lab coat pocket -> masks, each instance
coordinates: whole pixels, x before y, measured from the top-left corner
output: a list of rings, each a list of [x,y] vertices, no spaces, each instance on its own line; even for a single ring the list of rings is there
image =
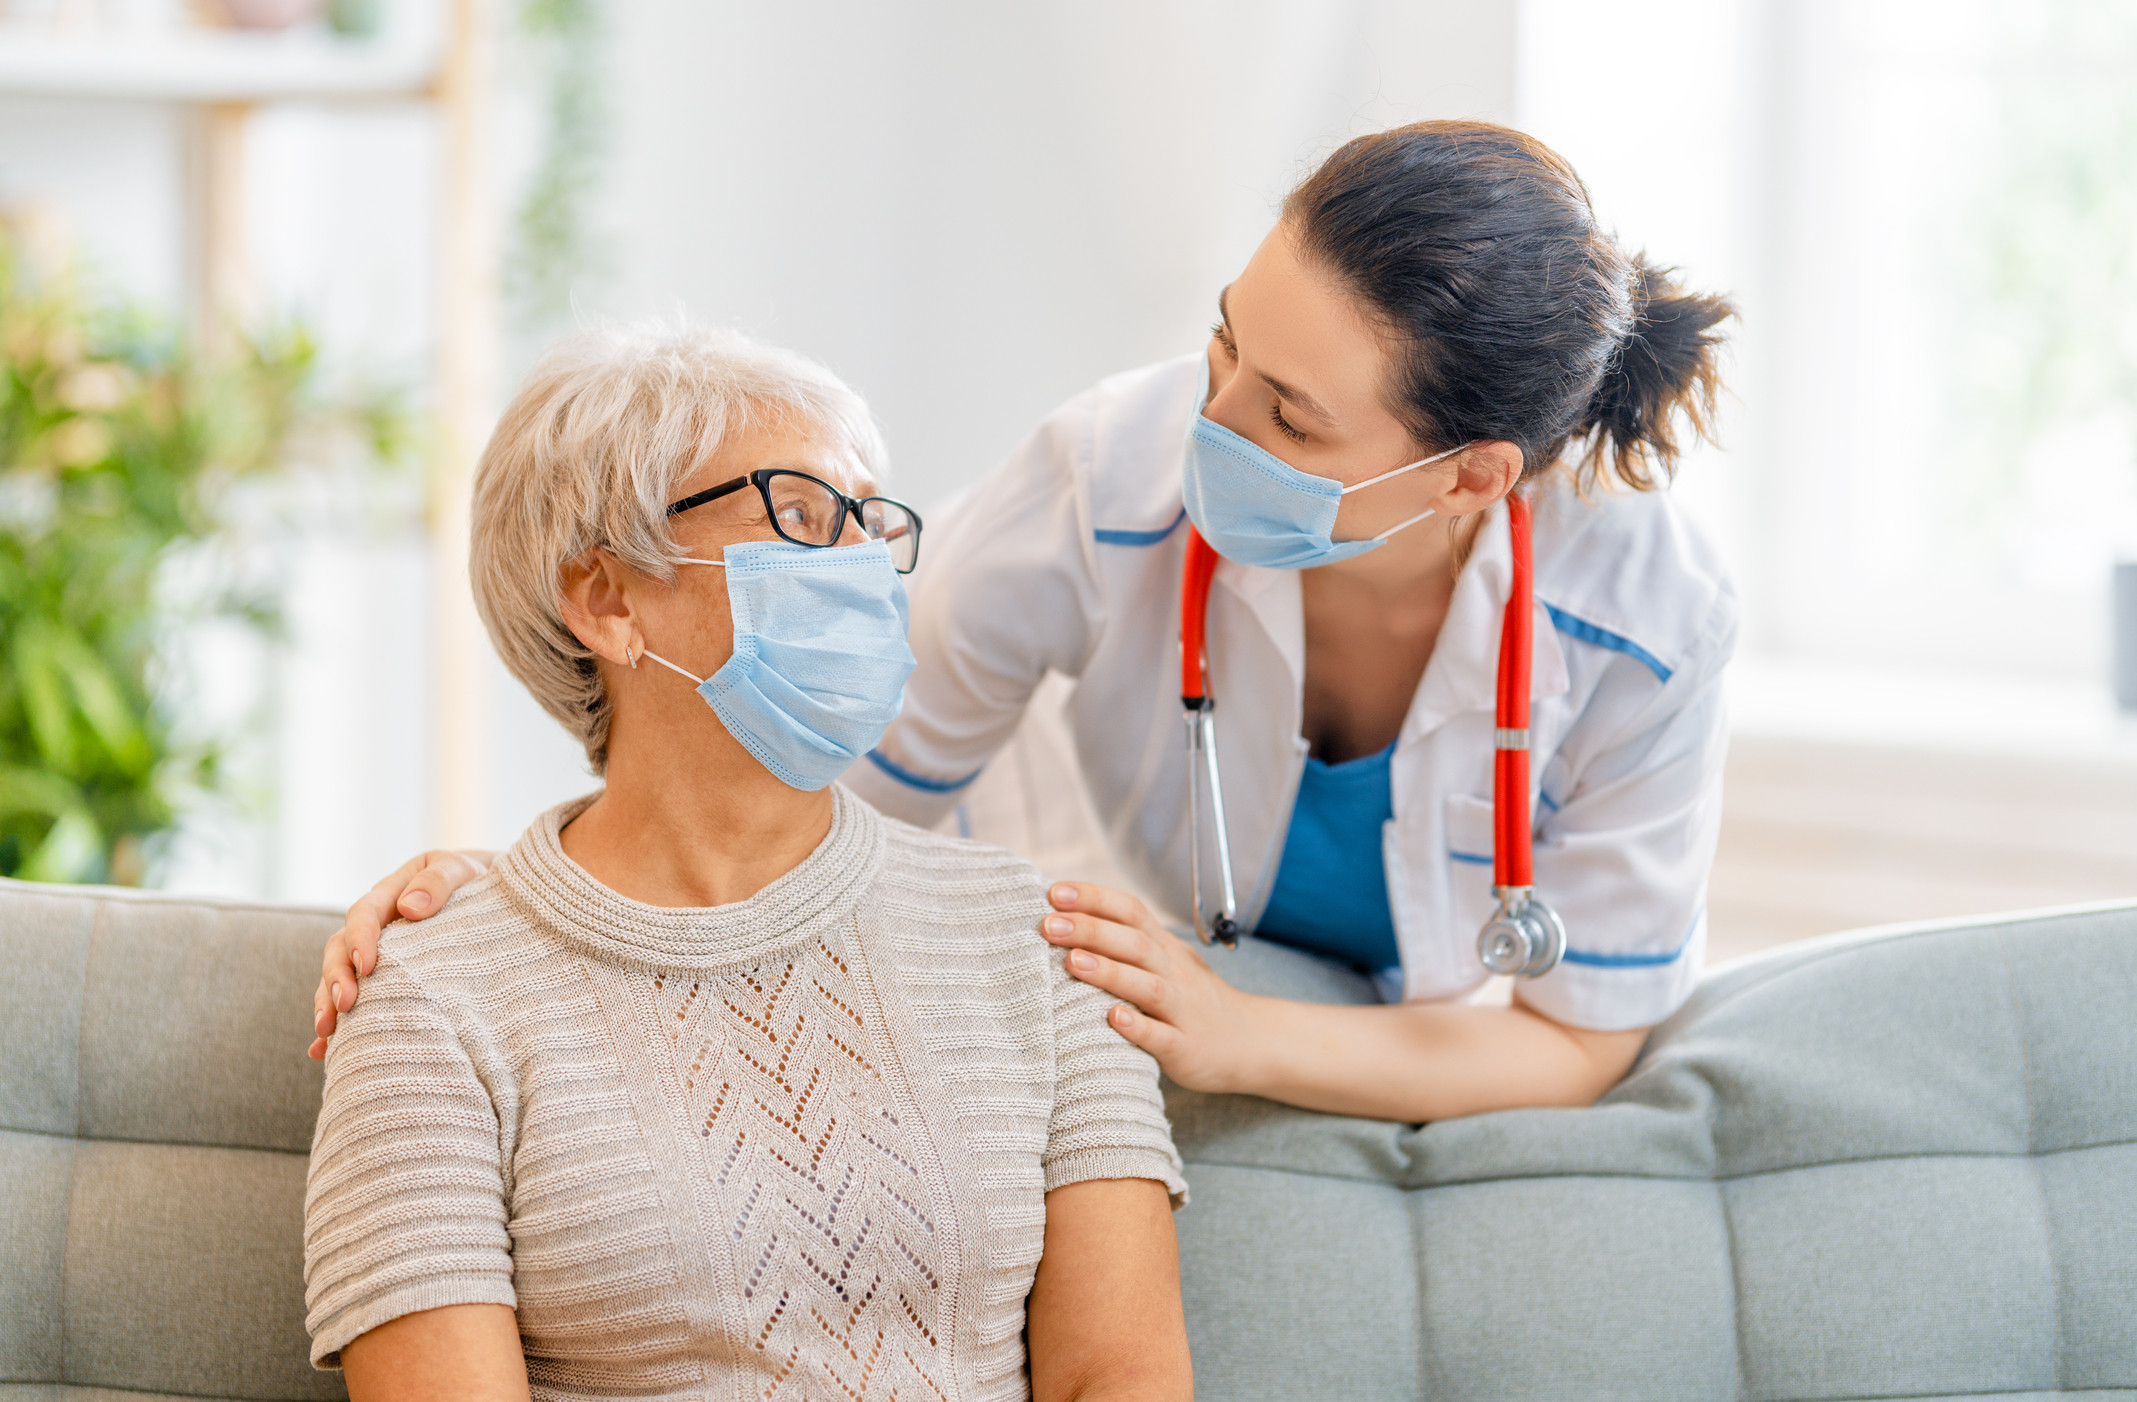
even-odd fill
[[[1496,910],[1496,901],[1492,893],[1494,844],[1493,804],[1487,799],[1459,793],[1448,796],[1445,805],[1446,859],[1456,942],[1466,950]]]

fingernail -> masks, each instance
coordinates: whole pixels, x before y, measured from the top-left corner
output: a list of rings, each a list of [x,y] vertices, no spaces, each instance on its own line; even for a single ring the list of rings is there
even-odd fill
[[[331,996],[335,1007],[338,1011],[345,1012],[349,1010],[350,1004],[343,999],[343,987],[337,980],[331,987]]]
[[[1073,886],[1066,884],[1059,884],[1051,888],[1049,895],[1050,902],[1058,907],[1065,907],[1072,906],[1075,902],[1075,890]]]
[[[1081,950],[1071,951],[1067,958],[1066,962],[1071,969],[1080,973],[1087,973],[1096,969],[1096,959],[1089,953]]]
[[[1128,1004],[1117,1005],[1113,1010],[1113,1021],[1117,1027],[1126,1028],[1132,1024],[1135,1015],[1133,1010]]]
[[[1065,916],[1051,915],[1042,920],[1042,930],[1048,937],[1065,938],[1073,933],[1073,922]]]
[[[401,904],[409,911],[419,913],[428,909],[431,903],[431,898],[427,892],[418,890],[409,892],[402,897]]]

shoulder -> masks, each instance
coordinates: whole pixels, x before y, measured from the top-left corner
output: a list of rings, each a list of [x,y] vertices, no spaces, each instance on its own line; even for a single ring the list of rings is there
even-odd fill
[[[505,969],[525,953],[527,941],[534,937],[531,924],[509,899],[500,873],[494,864],[491,870],[454,892],[440,912],[420,922],[399,921],[385,928],[380,939],[380,967],[391,963],[419,982],[452,985],[480,978],[489,968]]]
[[[1668,491],[1600,491],[1583,498],[1561,479],[1538,498],[1535,529],[1536,592],[1561,634],[1611,651],[1667,683],[1681,674],[1702,674],[1725,663],[1734,647],[1739,607],[1736,592],[1720,552],[1706,532]]]
[[[1169,534],[1181,511],[1180,464],[1187,428],[1202,388],[1206,360],[1199,352],[1109,376],[1060,406],[1041,423],[1026,451],[1037,450],[1069,473],[1089,499],[1092,528],[1102,543],[1155,543]]]
[[[928,830],[882,815],[885,849],[879,885],[885,904],[928,917],[929,922],[979,927],[1010,926],[1037,941],[1036,924],[1046,907],[1043,881],[1035,865],[1008,849]]]
[[[377,967],[363,980],[359,1000],[334,1042],[361,1040],[374,1021],[393,1024],[388,1037],[405,1036],[411,1022],[449,1027],[460,1040],[488,1043],[498,1034],[511,1009],[528,1009],[533,985],[543,983],[554,949],[513,901],[495,865],[488,873],[455,892],[441,911],[422,922],[397,922],[382,932]]]

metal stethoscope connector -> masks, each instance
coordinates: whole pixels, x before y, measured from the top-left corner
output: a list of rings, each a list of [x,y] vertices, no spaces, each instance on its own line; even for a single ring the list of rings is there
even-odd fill
[[[1202,943],[1236,947],[1240,930],[1216,744],[1213,701],[1205,695],[1187,702],[1185,713],[1189,752],[1189,829],[1191,900],[1195,914],[1195,932]],[[1220,875],[1221,910],[1205,927],[1201,864],[1203,790],[1207,786]]]

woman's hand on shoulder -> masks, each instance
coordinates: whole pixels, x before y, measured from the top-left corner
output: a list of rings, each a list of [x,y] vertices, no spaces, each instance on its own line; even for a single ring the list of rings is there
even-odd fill
[[[315,1039],[308,1053],[313,1060],[323,1060],[340,1015],[356,1005],[359,979],[375,970],[382,929],[397,917],[419,922],[441,909],[454,892],[486,871],[496,854],[482,851],[432,850],[413,858],[378,883],[347,910],[343,925],[328,942],[323,955],[321,980],[315,993]]]
[[[1185,1088],[1215,1092],[1238,1091],[1249,1082],[1248,1061],[1260,1045],[1254,1018],[1259,1000],[1228,985],[1195,948],[1166,929],[1137,897],[1090,883],[1060,882],[1049,887],[1048,897],[1056,912],[1041,920],[1044,939],[1069,951],[1065,964],[1071,976],[1125,1000],[1109,1012],[1110,1023],[1119,1034],[1154,1057],[1166,1075]]]

